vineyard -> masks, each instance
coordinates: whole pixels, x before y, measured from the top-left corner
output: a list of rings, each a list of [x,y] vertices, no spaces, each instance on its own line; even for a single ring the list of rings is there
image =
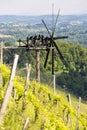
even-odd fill
[[[39,84],[35,81],[29,82],[26,87],[26,78],[20,77],[17,74],[14,79],[13,88],[12,92],[10,96],[8,105],[6,111],[3,123],[0,128],[0,130],[43,130],[71,130],[87,130],[87,114],[85,113],[80,112],[72,107],[74,105],[70,105],[70,103],[60,95],[58,94],[54,95],[53,90],[48,86],[42,85],[44,84]],[[8,84],[11,72],[10,67],[3,64],[4,65],[0,65],[0,73],[2,73],[3,83],[2,87],[0,87],[0,106],[1,108],[2,104]]]

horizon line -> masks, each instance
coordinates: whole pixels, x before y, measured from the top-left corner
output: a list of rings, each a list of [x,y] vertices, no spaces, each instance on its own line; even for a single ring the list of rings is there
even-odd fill
[[[53,14],[35,14],[36,15],[32,14],[0,14],[0,16],[35,16],[33,17],[38,16],[48,16],[49,15],[49,16]],[[86,13],[82,13],[72,14],[60,14],[60,16],[64,16],[75,15],[87,15],[87,11]],[[56,15],[58,14],[54,14],[54,16]]]

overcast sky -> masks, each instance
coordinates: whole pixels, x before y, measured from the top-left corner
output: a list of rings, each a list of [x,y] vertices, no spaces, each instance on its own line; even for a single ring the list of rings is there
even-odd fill
[[[0,15],[5,15],[5,14],[9,15],[9,14],[13,15],[11,14],[16,15],[37,15],[48,14],[52,14],[52,4],[54,4],[54,13],[57,14],[59,7],[60,9],[60,14],[78,14],[87,13],[87,0],[0,0]]]

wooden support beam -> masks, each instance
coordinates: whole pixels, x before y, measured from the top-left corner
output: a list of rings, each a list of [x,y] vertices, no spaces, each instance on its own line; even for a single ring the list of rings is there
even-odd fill
[[[38,47],[32,46],[34,47],[29,47],[28,49],[33,51],[38,50],[46,50],[50,48],[46,46],[39,46],[41,47],[37,46]],[[21,47],[17,46],[9,46],[5,47],[4,45],[3,49],[25,49],[25,51],[27,47],[25,46],[19,46]]]

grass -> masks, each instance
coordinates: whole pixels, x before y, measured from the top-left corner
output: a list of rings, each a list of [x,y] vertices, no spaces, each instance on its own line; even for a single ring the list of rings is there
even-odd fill
[[[79,98],[75,96],[75,95],[70,93],[71,101],[71,103],[72,107],[76,109],[77,111],[78,106]],[[67,90],[62,89],[58,87],[56,91],[58,92],[56,93],[60,95],[64,98],[65,102],[67,100],[67,96],[69,93]],[[80,111],[86,113],[87,113],[87,103],[86,102],[82,100],[80,106]]]

